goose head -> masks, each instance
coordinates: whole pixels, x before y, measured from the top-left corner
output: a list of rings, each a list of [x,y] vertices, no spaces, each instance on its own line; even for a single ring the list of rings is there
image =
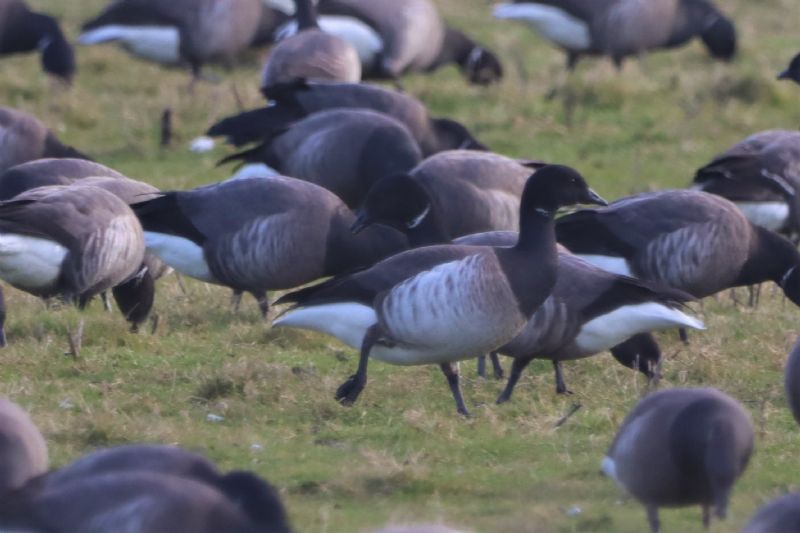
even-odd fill
[[[521,200],[520,210],[521,214],[532,211],[547,212],[552,216],[559,208],[579,204],[590,204],[606,206],[607,202],[589,187],[584,177],[576,170],[570,167],[562,165],[545,165],[530,176],[524,188]]]
[[[782,80],[791,80],[800,85],[800,53],[798,53],[791,61],[789,65],[785,70],[778,74],[777,79]]]
[[[407,174],[396,174],[379,179],[369,190],[361,206],[356,211],[356,220],[350,230],[356,233],[373,224],[382,224],[395,228],[402,232],[406,232],[419,226],[430,213],[431,207],[431,200],[426,190],[415,180]]]

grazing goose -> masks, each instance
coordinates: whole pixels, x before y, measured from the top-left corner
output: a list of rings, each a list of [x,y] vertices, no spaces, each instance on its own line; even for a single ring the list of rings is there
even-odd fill
[[[335,275],[372,264],[407,247],[405,237],[393,230],[384,227],[356,237],[348,230],[355,216],[334,194],[313,184],[290,178],[275,176],[230,181],[188,191],[164,193],[161,197],[132,205],[143,226],[148,249],[177,271],[203,281],[227,286],[254,295],[264,316],[268,310],[267,291],[293,288],[325,276]]]
[[[61,159],[45,158],[21,164],[8,169],[0,174],[0,200],[8,200],[25,191],[44,186],[55,185],[68,185],[81,178],[96,176],[101,176],[119,178],[125,178],[125,176],[109,167],[88,160],[68,158]]]
[[[142,227],[127,204],[111,193],[95,186],[74,184],[67,186],[42,187],[24,192],[11,200],[0,203],[0,278],[18,289],[42,297],[59,296],[82,307],[95,295],[130,280],[141,271],[145,248]]]
[[[799,336],[787,360],[784,372],[785,380],[785,390],[789,405],[795,419],[800,425],[800,338]]]
[[[45,72],[69,83],[74,75],[76,67],[73,49],[67,41],[55,19],[45,14],[31,11],[23,0],[0,0],[0,55],[7,55],[37,51],[41,52],[41,63]]]
[[[209,136],[225,136],[232,145],[240,146],[253,142],[259,142],[286,128],[289,124],[315,113],[336,108],[355,108],[368,109],[389,115],[405,125],[417,141],[424,156],[449,149],[462,148],[484,151],[484,146],[477,141],[463,125],[450,119],[430,117],[424,105],[418,100],[404,93],[366,84],[322,83],[298,83],[284,84],[263,89],[271,104],[267,107],[245,112],[222,120],[208,130]]]
[[[638,0],[516,0],[496,5],[493,13],[496,18],[518,20],[528,24],[545,38],[567,52],[567,68],[572,70],[582,55],[607,55],[619,69],[626,57],[661,48],[672,48],[682,45],[697,36],[701,38],[713,57],[728,61],[736,54],[736,31],[732,22],[716,9],[711,0],[653,0],[645,2]]]
[[[800,185],[800,132],[787,130],[768,130],[754,134],[735,144],[696,172],[693,188],[718,195],[734,202],[751,222],[774,231],[800,232],[800,214],[792,207],[795,191]],[[788,188],[792,190],[787,194],[783,189]]]
[[[35,481],[40,488],[50,490],[73,483],[78,480],[115,473],[126,475],[132,473],[154,473],[188,479],[208,486],[225,495],[250,517],[253,522],[272,531],[290,531],[285,510],[277,492],[270,484],[253,473],[241,471],[235,471],[225,474],[221,473],[215,465],[202,456],[174,446],[160,445],[126,445],[93,451],[70,464],[50,472]]]
[[[513,247],[500,247],[439,245],[410,250],[387,259],[366,270],[292,293],[279,300],[295,302],[297,306],[275,322],[274,326],[306,328],[326,333],[361,351],[357,372],[337,390],[336,399],[345,404],[352,404],[366,385],[368,357],[399,365],[439,364],[447,379],[459,413],[468,415],[460,390],[457,370],[452,363],[494,350],[514,337],[546,299],[556,282],[557,253],[553,230],[553,216],[559,207],[581,202],[603,203],[576,171],[568,167],[552,165],[541,168],[527,182],[521,201],[519,238]]]
[[[739,533],[796,533],[800,532],[800,494],[794,493],[779,497],[764,505],[760,508],[745,527]]]
[[[496,351],[515,358],[508,385],[497,402],[502,403],[510,398],[523,369],[535,358],[551,360],[555,368],[557,393],[567,393],[560,362],[590,356],[608,349],[620,363],[630,368],[636,368],[652,379],[660,359],[660,349],[648,332],[657,329],[676,327],[702,328],[702,323],[681,312],[682,303],[693,298],[689,295],[604,271],[572,255],[562,248],[558,255],[558,278],[551,294],[516,337]],[[438,208],[422,186],[410,178],[401,176],[378,181],[357,213],[358,228],[375,222],[395,227],[405,233],[412,247],[451,242]],[[513,246],[518,237],[515,232],[490,232],[470,235],[452,241],[456,245]],[[492,354],[497,376],[496,354]]]
[[[798,84],[800,84],[800,53],[798,53],[791,61],[789,65],[785,70],[778,74],[778,80],[789,80],[793,81]]]
[[[297,17],[299,33],[281,41],[273,47],[262,71],[261,83],[262,87],[304,79],[358,83],[361,78],[361,63],[354,47],[347,41],[323,31],[318,26],[315,8],[310,0],[295,0],[297,5]]]
[[[71,147],[65,145],[40,121],[34,116],[25,112],[7,107],[0,107],[0,173],[13,166],[41,158],[77,158],[86,159],[86,156]]]
[[[402,3],[391,0],[325,0],[319,3],[321,29],[349,41],[357,48],[365,78],[395,79],[409,72],[429,72],[447,64],[456,64],[471,83],[484,85],[499,81],[503,75],[502,66],[496,55],[458,30],[447,25],[442,19],[435,5],[429,0],[408,0]],[[278,36],[289,35],[296,31],[296,24],[288,24],[278,30]]]
[[[225,158],[222,162],[239,159],[249,164],[264,163],[281,174],[305,180],[324,187],[339,196],[351,209],[361,204],[369,187],[381,177],[400,172],[408,172],[418,164],[422,158],[419,146],[404,125],[388,115],[365,109],[333,109],[315,113],[290,125],[288,129],[266,139],[255,148]]]
[[[260,0],[116,0],[109,4],[98,16],[84,24],[78,41],[86,46],[116,41],[128,52],[144,59],[167,65],[188,64],[195,80],[199,78],[204,64],[211,61],[222,61],[229,64],[252,43],[259,28],[264,7]]]
[[[146,471],[118,472],[80,478],[54,487],[42,487],[34,481],[21,489],[4,495],[0,503],[0,529],[42,533],[58,533],[123,531],[133,533],[154,533],[165,532],[208,533],[229,532],[234,533],[283,532],[287,529],[265,527],[256,523],[228,496],[206,484],[190,479]],[[247,486],[236,487],[238,493],[246,494]]]
[[[45,472],[48,467],[48,454],[45,440],[26,412],[14,403],[4,398],[0,398],[0,493],[5,493],[10,490],[18,488],[32,478]]]
[[[659,282],[702,298],[732,287],[758,284],[767,281],[775,281],[796,305],[800,304],[800,255],[791,242],[775,233],[752,224],[734,204],[721,197],[703,192],[687,190],[676,190],[640,194],[619,200],[602,209],[577,211],[559,219],[556,225],[557,240],[580,257],[600,267],[613,272]]]
[[[716,517],[725,518],[731,490],[736,480],[745,470],[754,446],[753,428],[748,414],[736,400],[718,390],[710,388],[684,389],[677,388],[652,393],[641,400],[625,418],[602,464],[603,472],[645,506],[651,531],[658,532],[660,528],[658,507],[702,505],[704,527],[708,527],[712,508]]]

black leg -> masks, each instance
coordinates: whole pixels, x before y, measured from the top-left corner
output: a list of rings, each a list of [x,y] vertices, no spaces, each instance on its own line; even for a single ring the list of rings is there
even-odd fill
[[[459,381],[459,377],[457,369],[454,369],[452,363],[441,363],[440,367],[448,382],[455,401],[458,413],[464,416],[469,416],[470,414],[465,405],[461,391]]]
[[[238,313],[240,309],[241,301],[243,292],[238,289],[232,289],[231,302],[232,313]]]
[[[268,302],[266,291],[251,291],[251,294],[256,298],[262,317],[266,319],[268,314],[269,308],[269,300]]]
[[[557,360],[552,361],[555,372],[556,388],[556,394],[573,394],[567,387],[564,380],[563,375],[563,371],[561,361]]]
[[[479,377],[484,378],[486,377],[486,355],[482,355],[477,357],[477,373]]]
[[[658,533],[660,530],[660,522],[657,507],[651,506],[646,507],[648,522],[650,527],[651,533]]]
[[[511,398],[514,389],[520,377],[522,372],[531,361],[532,357],[526,358],[515,358],[512,365],[508,381],[504,389],[495,402],[499,404],[506,402]]]
[[[100,295],[103,303],[104,308],[106,312],[110,312],[112,310],[110,301],[108,295],[107,291],[103,291]]]
[[[367,331],[362,342],[359,364],[356,373],[351,376],[337,390],[335,397],[337,401],[344,405],[352,405],[363,390],[366,384],[369,355],[372,347],[380,336],[379,326],[377,324],[370,327]]]
[[[708,505],[701,505],[702,513],[702,521],[704,529],[709,529],[710,525],[710,521],[711,517],[710,508]]]
[[[689,339],[687,330],[684,328],[679,328],[678,333],[679,331],[679,337],[682,342],[687,345],[689,344]]]
[[[5,333],[6,309],[5,303],[4,292],[2,286],[0,286],[0,347],[5,347],[7,344],[6,333]]]
[[[503,369],[500,363],[498,354],[495,352],[490,352],[490,359],[492,364],[494,377],[497,379],[503,379],[504,375]]]

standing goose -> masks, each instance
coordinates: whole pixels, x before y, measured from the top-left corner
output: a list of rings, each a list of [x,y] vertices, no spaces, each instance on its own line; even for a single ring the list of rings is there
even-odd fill
[[[418,143],[424,156],[449,149],[462,148],[477,150],[485,149],[463,125],[453,120],[441,118],[431,118],[422,102],[407,94],[368,84],[312,83],[297,82],[264,88],[264,93],[272,103],[267,107],[241,113],[224,119],[213,125],[208,131],[209,136],[225,136],[231,144],[238,146],[254,142],[260,142],[293,123],[314,113],[337,108],[347,108],[368,109],[389,115],[405,125]]]
[[[499,81],[503,73],[501,64],[496,55],[458,30],[447,25],[443,20],[436,6],[429,0],[408,0],[401,2],[390,0],[325,0],[319,3],[321,29],[351,42],[358,51],[365,77],[375,79],[396,79],[409,72],[428,72],[449,64],[456,64],[471,83],[484,85]],[[288,24],[278,30],[278,36],[292,34],[296,29],[294,25]]]
[[[644,2],[640,0],[515,0],[495,6],[494,16],[501,19],[512,19],[527,23],[545,38],[564,50],[567,55],[567,68],[572,71],[582,55],[608,55],[619,69],[626,57],[638,55],[651,50],[681,46],[695,37],[700,36],[712,57],[728,61],[736,54],[736,31],[732,22],[716,9],[711,0],[652,0]]]
[[[556,231],[558,241],[580,257],[611,272],[659,282],[701,298],[714,294],[727,288],[757,284],[767,281],[775,281],[793,303],[800,304],[800,253],[788,240],[770,231],[752,224],[735,205],[721,197],[703,192],[687,190],[676,190],[640,194],[619,200],[602,209],[578,211],[557,220]]]
[[[576,170],[552,164],[539,170],[528,180],[521,201],[519,238],[513,247],[499,247],[438,245],[410,250],[387,259],[366,270],[290,294],[281,300],[297,302],[297,306],[275,322],[274,326],[306,328],[326,333],[361,351],[357,372],[337,390],[336,399],[345,404],[352,404],[366,385],[367,364],[370,357],[398,365],[438,364],[446,377],[460,414],[468,415],[460,390],[457,370],[452,363],[494,350],[514,337],[549,295],[556,281],[557,258],[553,217],[558,207],[579,203],[603,203]],[[383,282],[389,278],[392,286]]]
[[[721,196],[735,203],[753,223],[774,231],[786,231],[800,233],[800,214],[794,204],[795,192],[800,186],[800,132],[787,130],[768,130],[754,134],[735,144],[696,172],[694,179],[694,188]]]
[[[789,406],[796,421],[800,424],[800,338],[799,336],[792,350],[789,355],[784,372],[784,378],[785,390]]]
[[[80,44],[89,45],[117,42],[130,53],[148,60],[168,65],[188,64],[195,80],[199,78],[204,64],[211,61],[221,61],[229,64],[252,43],[259,28],[264,7],[260,0],[114,0],[98,16],[84,24],[79,39]]]
[[[382,258],[406,248],[405,238],[394,230],[380,228],[356,237],[347,230],[355,218],[352,213],[335,195],[320,187],[297,179],[275,176],[230,181],[183,192],[167,192],[160,197],[132,205],[144,228],[147,249],[177,271],[205,282],[223,285],[255,296],[264,317],[268,310],[267,291],[293,288],[326,276],[335,275],[372,264]]]
[[[786,69],[778,74],[778,80],[789,80],[793,81],[798,84],[800,84],[800,52],[794,56],[789,65]]]
[[[747,466],[754,444],[753,428],[748,414],[737,401],[716,389],[708,388],[672,389],[652,393],[639,402],[624,420],[602,464],[603,472],[645,506],[651,531],[655,533],[660,530],[658,507],[702,505],[704,527],[708,527],[712,510],[717,517],[725,518],[732,486]]]
[[[0,107],[0,173],[13,166],[41,158],[77,158],[86,159],[86,156],[69,146],[64,145],[45,125],[34,116],[25,112],[9,107]]]
[[[0,398],[0,493],[4,494],[10,490],[19,488],[32,478],[45,472],[48,467],[48,453],[46,443],[42,435],[25,411],[12,402],[4,398]]]
[[[558,255],[558,278],[551,294],[516,337],[496,351],[515,358],[507,387],[498,400],[499,404],[509,399],[524,368],[535,358],[550,359],[555,367],[557,393],[567,393],[560,362],[590,356],[609,349],[617,360],[625,366],[638,369],[650,378],[654,377],[662,353],[649,331],[672,327],[702,327],[701,323],[681,312],[682,302],[692,299],[688,295],[629,278],[615,275],[593,266],[561,249]],[[450,237],[437,207],[420,184],[411,179],[403,177],[378,181],[357,213],[359,228],[374,222],[386,224],[404,231],[411,246],[422,246],[450,242]],[[515,232],[489,232],[470,235],[454,240],[454,245],[513,246],[517,239]],[[496,375],[498,366],[493,358]]]
[[[7,55],[37,51],[41,52],[41,63],[45,72],[69,83],[74,75],[76,68],[73,49],[67,41],[57,22],[53,17],[37,12],[31,11],[23,0],[0,0],[0,55]]]
[[[779,497],[764,505],[760,508],[745,527],[739,533],[797,533],[800,529],[800,494],[794,493]]]
[[[221,163],[238,159],[250,164],[263,163],[282,174],[311,182],[326,188],[338,196],[352,209],[360,205],[369,187],[381,177],[400,172],[408,172],[418,164],[422,158],[419,146],[404,125],[388,115],[365,109],[334,109],[313,114],[288,126],[286,130],[266,139],[257,147],[225,158]]]
[[[73,184],[68,186],[42,187],[22,193],[11,200],[0,203],[0,279],[23,291],[42,297],[59,296],[82,307],[94,296],[131,279],[140,271],[144,255],[144,238],[140,224],[128,206],[113,194],[94,186]]]
[[[273,47],[262,71],[261,83],[262,87],[304,79],[358,83],[361,78],[361,64],[357,52],[349,42],[321,30],[317,22],[316,10],[311,0],[295,0],[297,7],[297,21],[300,32],[281,41]]]

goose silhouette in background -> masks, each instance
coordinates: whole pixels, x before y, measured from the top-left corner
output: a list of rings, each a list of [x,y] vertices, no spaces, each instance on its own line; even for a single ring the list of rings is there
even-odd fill
[[[0,160],[0,173],[14,166],[30,161],[43,158],[71,158],[88,159],[86,155],[73,148],[62,143],[49,128],[34,116],[23,111],[8,107],[0,107]]]

